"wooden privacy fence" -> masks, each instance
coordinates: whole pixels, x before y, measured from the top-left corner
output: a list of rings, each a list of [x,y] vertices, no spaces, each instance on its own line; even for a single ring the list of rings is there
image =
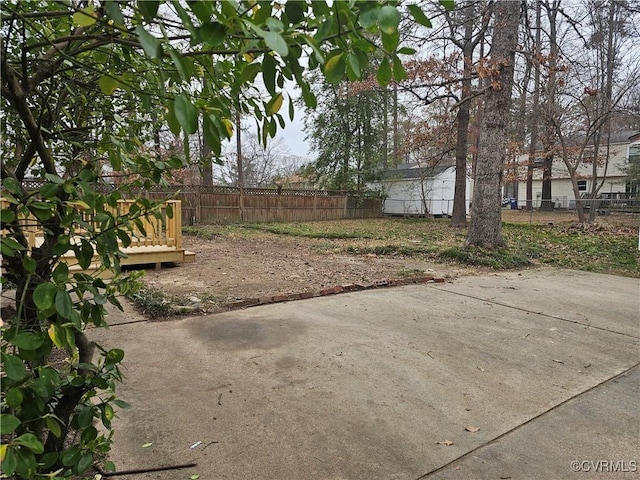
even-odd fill
[[[306,190],[252,188],[242,189],[235,187],[176,186],[176,187],[160,187],[140,193],[150,199],[161,200],[170,197],[182,200],[182,225],[192,224],[283,222],[290,222],[382,217],[382,200],[378,197],[359,197],[340,192]]]

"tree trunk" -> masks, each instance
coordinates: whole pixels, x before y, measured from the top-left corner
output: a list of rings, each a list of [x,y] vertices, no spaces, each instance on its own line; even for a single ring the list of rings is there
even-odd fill
[[[202,157],[201,161],[202,167],[202,184],[205,186],[213,186],[213,182],[212,157],[211,159],[212,150],[206,139],[204,135],[202,135]],[[238,133],[239,136],[239,130]]]
[[[553,211],[554,206],[552,200],[552,170],[556,140],[554,120],[557,115],[556,108],[558,59],[560,53],[557,41],[557,18],[560,7],[560,0],[554,0],[547,6],[549,21],[549,35],[550,51],[548,65],[548,76],[546,94],[547,107],[546,118],[545,153],[543,167],[542,192],[542,202],[540,208],[541,211]]]
[[[396,82],[394,82],[393,93],[393,154],[394,168],[397,168],[400,162],[399,155],[399,149],[398,126],[398,87]]]
[[[498,86],[489,88],[485,96],[485,108],[480,140],[480,146],[471,215],[471,222],[465,245],[492,248],[505,246],[501,225],[501,179],[506,151],[507,126],[509,121],[513,80],[515,51],[517,47],[519,19],[521,6],[521,2],[506,1],[495,4],[494,32],[491,61],[499,70],[499,77],[493,79]]]
[[[533,64],[534,66],[534,87],[532,111],[530,117],[530,139],[527,169],[526,188],[526,210],[530,212],[533,208],[533,180],[534,168],[538,138],[539,107],[540,101],[540,60],[539,56],[541,52],[541,1],[536,2],[536,22],[535,45]]]
[[[451,226],[461,228],[466,227],[466,190],[468,139],[470,116],[472,81],[472,68],[474,44],[473,39],[473,5],[467,5],[466,10],[463,55],[463,75],[461,95],[462,99],[458,111],[457,120],[456,167],[454,197]]]

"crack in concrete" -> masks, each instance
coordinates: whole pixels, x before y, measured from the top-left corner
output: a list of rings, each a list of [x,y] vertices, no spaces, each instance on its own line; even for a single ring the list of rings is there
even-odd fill
[[[542,312],[527,309],[489,299],[467,294],[452,291],[445,288],[433,286],[433,288],[452,294],[501,306],[524,312],[538,315],[569,323],[575,324],[595,329],[640,340],[640,335],[638,336],[598,326],[588,324],[577,320],[573,320]]]
[[[606,379],[595,385],[557,404],[507,431],[488,441],[481,444],[460,456],[450,461],[443,465],[423,474],[414,480],[423,480],[434,474],[439,472],[459,461],[466,458],[482,449],[495,443],[533,422],[553,412],[559,408],[597,389],[602,386],[619,378],[627,374],[636,368],[640,367],[640,362],[611,377]]]

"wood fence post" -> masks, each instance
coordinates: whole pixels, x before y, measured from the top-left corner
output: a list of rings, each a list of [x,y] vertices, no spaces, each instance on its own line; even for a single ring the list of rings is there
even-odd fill
[[[239,203],[240,223],[244,223],[245,220],[244,215],[244,189],[242,185],[239,188]]]

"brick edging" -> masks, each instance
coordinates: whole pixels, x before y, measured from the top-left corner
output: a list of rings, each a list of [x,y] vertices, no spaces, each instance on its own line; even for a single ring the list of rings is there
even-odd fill
[[[445,279],[431,276],[418,276],[420,277],[398,278],[387,278],[375,281],[371,283],[351,283],[339,285],[314,292],[307,291],[298,293],[284,294],[238,300],[224,305],[225,309],[232,310],[246,308],[260,305],[264,305],[331,295],[350,292],[405,285],[429,283],[445,283]]]

